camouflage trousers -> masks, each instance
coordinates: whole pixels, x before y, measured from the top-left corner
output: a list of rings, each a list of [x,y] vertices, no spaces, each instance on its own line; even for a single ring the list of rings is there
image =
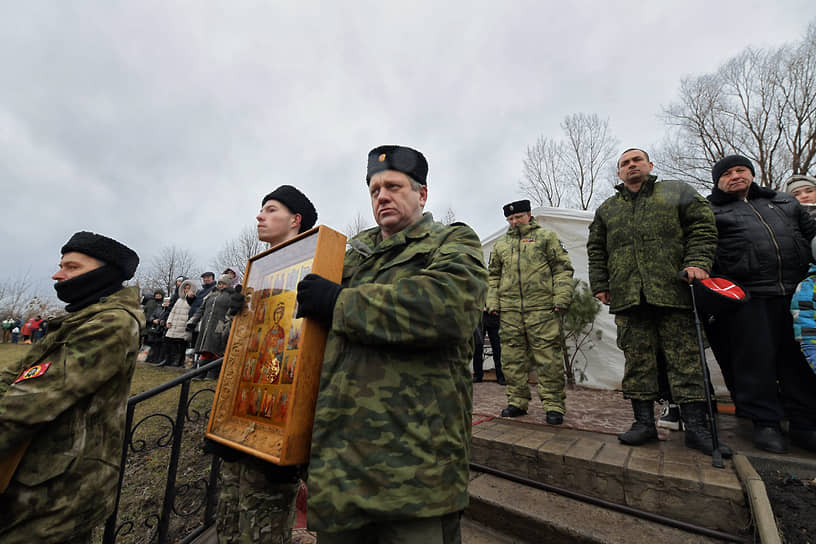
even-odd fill
[[[301,482],[285,483],[270,482],[267,478],[262,462],[246,458],[236,462],[223,462],[220,475],[220,492],[217,513],[217,524],[218,542],[224,544],[289,544],[291,540],[291,533],[296,517],[295,503]]]
[[[704,401],[703,376],[692,310],[667,309],[646,305],[642,305],[617,314],[615,320],[617,327],[617,345],[625,354],[625,363],[622,387],[624,398],[639,400],[656,400],[660,398],[657,361],[658,353],[661,349],[665,356],[667,377],[673,401],[679,404]]]
[[[531,395],[528,384],[529,372],[534,369],[537,374],[537,390],[544,410],[565,413],[565,377],[560,342],[561,325],[559,315],[549,310],[522,313],[503,311],[500,316],[501,320],[500,331],[503,358],[502,369],[507,383],[505,391],[509,404],[526,411]]]
[[[377,523],[373,523],[356,529],[338,532],[318,532],[318,544],[461,544],[460,524],[461,512],[455,512],[450,514],[435,517]]]

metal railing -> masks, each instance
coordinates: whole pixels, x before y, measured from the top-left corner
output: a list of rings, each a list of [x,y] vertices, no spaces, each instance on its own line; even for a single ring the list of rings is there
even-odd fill
[[[129,535],[135,538],[134,542],[155,542],[162,544],[172,541],[183,544],[191,542],[215,523],[215,513],[217,502],[217,479],[221,460],[216,456],[211,456],[202,452],[199,446],[193,454],[211,458],[209,473],[202,475],[194,474],[192,480],[178,484],[179,463],[182,458],[182,445],[186,423],[207,423],[215,389],[205,387],[190,395],[192,379],[219,367],[223,359],[217,359],[154,388],[129,398],[126,410],[126,430],[114,511],[106,522],[102,542],[108,544],[124,540]],[[137,473],[139,463],[149,459],[152,453],[169,447],[164,492],[158,512],[141,512],[142,519],[135,519],[132,512],[127,512],[129,519],[118,523],[120,503],[124,481],[129,467]],[[179,388],[179,395],[174,417],[163,412],[153,412],[143,417],[134,425],[134,416],[138,405],[174,388]],[[172,519],[200,517],[200,524],[185,535],[170,535]],[[166,428],[163,433],[148,440],[138,437],[141,430],[152,425]],[[193,405],[200,395],[209,395],[210,399],[204,412],[196,410]],[[185,497],[185,507],[178,506],[177,498]]]

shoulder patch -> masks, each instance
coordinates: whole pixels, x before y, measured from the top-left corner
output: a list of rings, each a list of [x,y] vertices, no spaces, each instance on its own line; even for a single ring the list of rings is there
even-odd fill
[[[52,362],[43,362],[45,363],[40,363],[29,368],[23,372],[21,374],[12,384],[16,384],[22,381],[39,377],[45,374]]]
[[[568,253],[568,251],[566,247],[563,242],[559,239],[558,242],[560,246],[565,253]]]

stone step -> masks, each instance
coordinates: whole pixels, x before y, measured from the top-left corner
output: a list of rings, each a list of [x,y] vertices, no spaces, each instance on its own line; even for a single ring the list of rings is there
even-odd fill
[[[622,445],[615,436],[551,426],[531,425],[507,420],[495,419],[474,425],[471,462],[615,503],[676,519],[725,533],[746,535],[750,527],[750,511],[733,463],[728,459],[724,470],[711,467],[711,458],[672,442],[661,441],[637,447]]]
[[[463,544],[475,544],[483,542],[563,544],[626,544],[651,542],[663,544],[683,543],[688,544],[707,544],[721,541],[641,519],[513,482],[487,474],[474,474],[469,485],[470,504],[465,513],[465,520],[476,520],[490,528],[478,533],[472,529],[468,535],[463,529]],[[482,534],[501,535],[501,540],[479,540],[475,538]]]

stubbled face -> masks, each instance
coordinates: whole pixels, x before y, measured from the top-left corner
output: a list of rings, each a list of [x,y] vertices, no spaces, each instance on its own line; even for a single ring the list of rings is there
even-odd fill
[[[51,278],[59,282],[71,279],[75,277],[103,266],[103,262],[93,257],[77,252],[67,252],[62,257],[58,265],[58,270]]]
[[[749,188],[754,178],[749,168],[741,165],[737,165],[726,170],[720,177],[718,181],[718,188],[727,193],[747,194]]]
[[[214,281],[214,277],[210,276],[202,276],[202,284],[205,285],[209,285],[213,283]]]
[[[618,177],[623,181],[625,185],[639,185],[646,181],[651,173],[653,168],[653,164],[646,157],[645,153],[640,150],[631,150],[624,153],[618,161]]]
[[[281,243],[287,239],[291,230],[299,228],[297,220],[299,214],[294,214],[283,204],[277,200],[271,199],[264,204],[256,218],[257,222],[257,231],[259,240],[273,244]]]
[[[799,202],[803,204],[816,204],[816,186],[803,186],[795,189],[792,193]]]
[[[373,213],[376,222],[380,227],[383,238],[387,238],[420,220],[427,197],[427,188],[423,186],[416,192],[412,187],[410,178],[404,173],[392,170],[385,170],[374,175],[370,180],[369,189]]]
[[[531,218],[531,212],[519,212],[521,213],[516,213],[509,216],[508,215],[506,219],[511,228],[519,225],[524,225],[529,223]]]

